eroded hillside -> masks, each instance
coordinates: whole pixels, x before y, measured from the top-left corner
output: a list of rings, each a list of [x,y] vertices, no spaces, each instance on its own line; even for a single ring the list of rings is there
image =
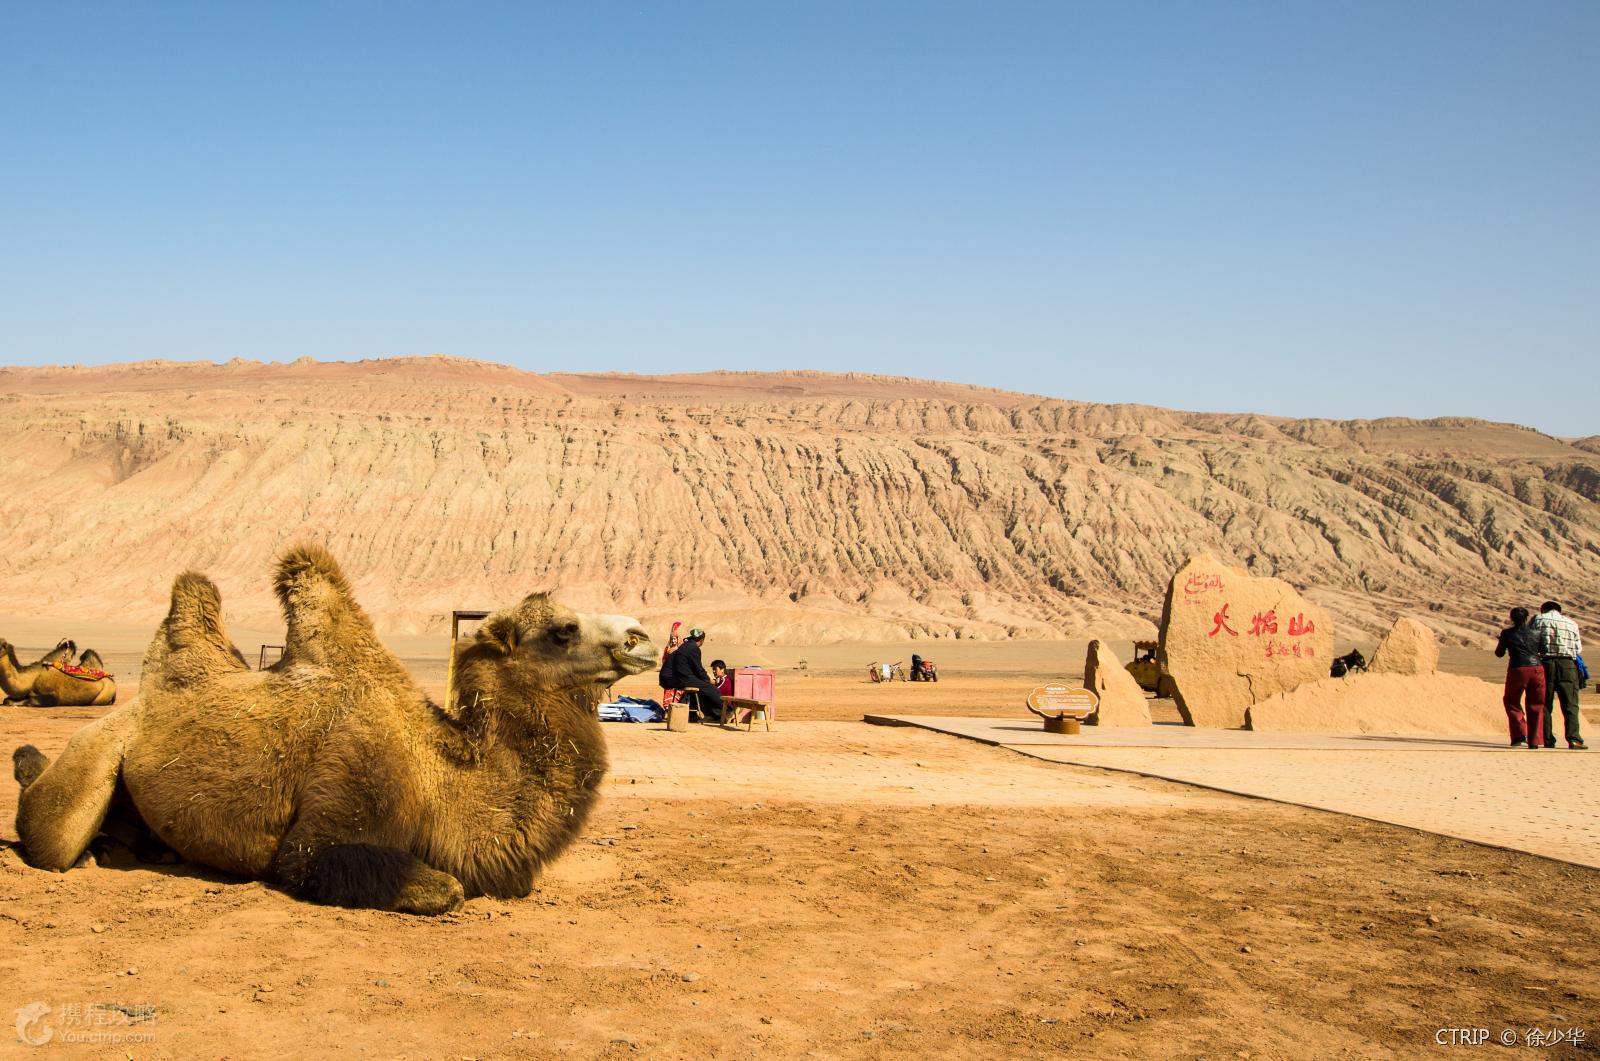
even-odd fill
[[[0,464],[10,488],[0,525],[2,610],[120,621],[157,621],[173,574],[195,566],[219,580],[234,622],[267,625],[277,616],[265,579],[273,552],[300,534],[324,540],[346,563],[368,608],[393,632],[436,629],[452,607],[498,606],[533,588],[559,587],[568,601],[714,625],[724,639],[806,642],[847,638],[1127,636],[1152,630],[1166,579],[1188,553],[1204,548],[1304,586],[1347,624],[1373,630],[1402,610],[1422,613],[1449,637],[1481,636],[1508,604],[1558,594],[1592,615],[1600,576],[1600,458],[1591,439],[1573,445],[1521,428],[1469,420],[1330,422],[1080,404],[947,384],[805,373],[696,376],[533,375],[486,363],[433,358],[342,364],[131,365],[96,369],[0,370]]]

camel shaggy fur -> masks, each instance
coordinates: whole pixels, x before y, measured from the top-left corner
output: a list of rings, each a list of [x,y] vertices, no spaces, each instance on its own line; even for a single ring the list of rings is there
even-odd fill
[[[174,582],[170,611],[147,651],[139,699],[80,730],[54,764],[28,745],[13,756],[21,790],[17,826],[28,863],[63,871],[79,860],[119,792],[159,839],[187,859],[246,878],[270,880],[313,902],[431,914],[447,912],[471,896],[521,897],[530,892],[535,875],[579,833],[594,803],[607,760],[594,706],[610,683],[654,665],[655,650],[634,619],[579,614],[537,593],[492,616],[455,651],[460,710],[449,712],[427,699],[395,656],[379,641],[333,557],[315,544],[289,548],[277,566],[276,587],[288,625],[284,658],[267,671],[252,672],[224,631],[220,595],[211,580],[190,571]]]
[[[62,639],[56,647],[32,664],[19,665],[14,646],[0,638],[0,688],[5,692],[4,703],[36,703],[31,698],[36,684],[43,675],[62,676],[50,665],[56,663],[71,663],[77,647],[71,639]],[[100,702],[111,703],[114,699],[114,684],[111,698]]]

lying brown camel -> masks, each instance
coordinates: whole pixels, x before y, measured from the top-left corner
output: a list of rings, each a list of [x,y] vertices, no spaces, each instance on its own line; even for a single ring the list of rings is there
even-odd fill
[[[460,709],[453,714],[428,700],[396,657],[379,641],[332,556],[315,544],[290,547],[277,564],[276,586],[288,627],[283,659],[267,671],[252,671],[226,636],[216,585],[196,572],[177,576],[168,615],[148,649],[138,700],[80,729],[54,764],[29,745],[16,750],[13,764],[22,789],[16,823],[28,863],[59,871],[73,866],[100,828],[114,796],[136,812],[160,840],[186,858],[236,875],[277,882],[301,897],[322,903],[434,914],[457,908],[467,896],[525,897],[541,867],[565,848],[586,822],[607,764],[594,707],[610,683],[653,666],[656,652],[634,619],[578,614],[537,593],[490,617],[455,653]]]
[[[50,707],[61,706],[107,706],[115,703],[117,691],[114,677],[103,673],[97,678],[76,675],[52,666],[39,674],[35,680],[27,701],[28,706]]]
[[[68,649],[65,658],[58,661],[41,661],[43,668],[35,676],[26,701],[29,706],[105,706],[115,703],[116,689],[114,678],[99,666],[87,672],[72,663],[70,642],[63,642]],[[91,652],[84,653],[98,662],[99,656]]]
[[[33,663],[25,665],[19,664],[13,645],[0,638],[0,687],[4,692],[4,703],[9,704],[26,702],[39,675],[49,669],[51,663],[71,663],[77,645],[70,639],[62,639],[55,648]]]

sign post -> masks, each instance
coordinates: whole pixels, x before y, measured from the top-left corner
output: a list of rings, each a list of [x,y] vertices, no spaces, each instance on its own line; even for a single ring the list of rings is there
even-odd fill
[[[1098,705],[1098,696],[1089,689],[1058,684],[1036,687],[1029,695],[1026,702],[1029,710],[1043,719],[1045,732],[1067,735],[1078,734],[1081,730],[1081,721],[1095,712]]]

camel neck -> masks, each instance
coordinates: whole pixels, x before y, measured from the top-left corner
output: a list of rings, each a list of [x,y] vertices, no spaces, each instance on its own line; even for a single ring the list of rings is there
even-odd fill
[[[454,729],[459,743],[463,744],[468,752],[468,757],[475,760],[482,757],[495,740],[495,713],[493,707],[494,699],[493,694],[480,689],[460,692],[454,723]]]
[[[14,675],[20,675],[32,669],[36,669],[42,667],[42,661],[38,661],[25,665],[20,663],[15,650],[15,646],[8,642],[5,645],[4,658],[0,662],[0,667],[4,668],[7,673]]]
[[[27,689],[23,679],[25,670],[18,662],[13,645],[7,642],[4,647],[4,652],[0,656],[0,687],[9,698],[25,695]]]
[[[515,750],[528,739],[525,727],[517,723],[513,716],[502,709],[502,689],[492,681],[457,690],[456,722],[458,731],[470,741],[479,757],[495,745]]]
[[[591,691],[584,689],[553,691],[531,700],[511,694],[493,679],[458,689],[458,707],[451,727],[457,740],[470,746],[470,758],[481,758],[492,748],[501,748],[534,765],[542,764],[553,756],[565,760],[571,751],[558,736],[566,730],[571,719],[593,712]]]

